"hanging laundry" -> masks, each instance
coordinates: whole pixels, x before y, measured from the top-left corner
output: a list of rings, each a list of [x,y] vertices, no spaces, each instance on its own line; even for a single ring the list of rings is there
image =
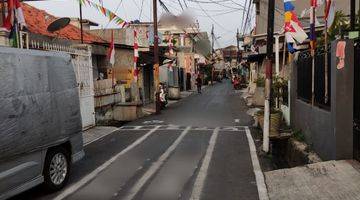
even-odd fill
[[[346,50],[345,52],[346,48],[346,41],[340,41],[337,43],[336,56],[338,59],[337,69],[343,69],[345,66]]]

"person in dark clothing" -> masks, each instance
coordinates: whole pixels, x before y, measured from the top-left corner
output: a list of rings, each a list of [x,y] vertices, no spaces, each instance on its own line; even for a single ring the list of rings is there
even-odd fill
[[[196,77],[196,82],[198,93],[201,94],[202,80],[199,74],[197,78]]]

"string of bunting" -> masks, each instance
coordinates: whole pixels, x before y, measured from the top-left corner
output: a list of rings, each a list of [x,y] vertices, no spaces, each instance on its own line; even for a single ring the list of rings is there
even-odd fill
[[[123,28],[127,26],[128,24],[128,22],[127,22],[118,16],[113,12],[106,8],[101,5],[100,5],[89,0],[77,0],[82,4],[80,5],[90,6],[96,9],[97,10],[106,17],[109,18],[109,21],[113,21],[117,24],[121,26]]]

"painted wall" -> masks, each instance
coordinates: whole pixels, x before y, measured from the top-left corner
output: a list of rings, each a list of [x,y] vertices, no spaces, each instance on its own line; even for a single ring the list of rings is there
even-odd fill
[[[297,70],[293,70],[291,77],[292,82],[291,97],[291,124],[294,130],[301,130],[305,134],[307,143],[309,143],[323,160],[342,159],[353,159],[353,90],[354,80],[353,74],[354,61],[353,42],[348,40],[346,49],[345,68],[341,70],[336,69],[336,65],[339,59],[334,56],[331,61],[333,66],[331,70],[331,110],[328,111],[309,104],[297,98],[296,90],[297,86]],[[332,45],[332,55],[335,55],[336,47],[336,40]],[[293,68],[297,67],[294,63]]]

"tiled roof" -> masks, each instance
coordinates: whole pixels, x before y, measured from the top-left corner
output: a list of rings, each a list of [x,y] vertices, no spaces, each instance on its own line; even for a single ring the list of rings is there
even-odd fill
[[[28,30],[32,33],[37,34],[53,37],[64,39],[73,40],[80,40],[80,29],[70,24],[61,30],[54,33],[47,32],[47,26],[58,18],[50,14],[43,10],[38,9],[25,3],[22,3],[22,6]],[[101,38],[97,36],[84,31],[83,33],[84,43],[102,43],[107,42]]]

